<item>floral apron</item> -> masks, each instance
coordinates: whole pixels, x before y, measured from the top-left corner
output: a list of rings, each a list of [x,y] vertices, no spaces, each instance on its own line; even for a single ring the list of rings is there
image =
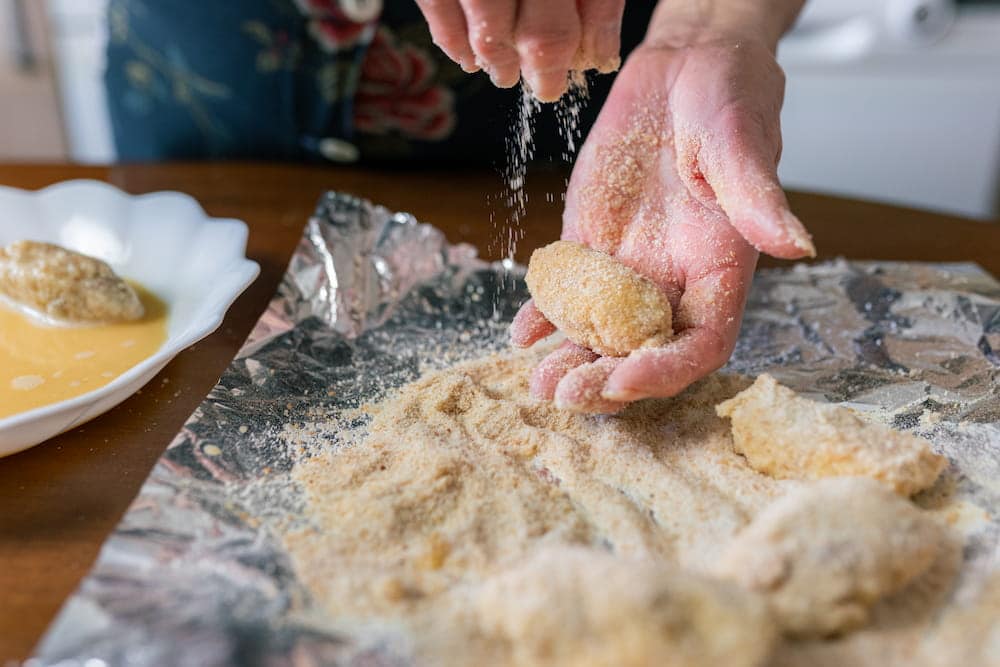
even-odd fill
[[[108,15],[109,36],[105,80],[113,132],[120,161],[176,159],[269,159],[383,163],[433,163],[450,162],[503,164],[507,130],[517,107],[516,90],[497,90],[482,73],[466,75],[433,45],[423,18],[413,0],[111,0]],[[551,112],[538,119],[536,160],[557,160],[564,150]],[[655,0],[632,0],[626,12],[624,46],[626,52],[640,40]],[[614,77],[597,77],[591,87],[592,101],[581,120],[585,131],[591,125]]]

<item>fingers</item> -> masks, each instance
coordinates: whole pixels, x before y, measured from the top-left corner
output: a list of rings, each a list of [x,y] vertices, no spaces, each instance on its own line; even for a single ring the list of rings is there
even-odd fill
[[[601,395],[607,400],[627,402],[653,397],[669,397],[678,394],[691,384],[722,366],[725,362],[727,355],[720,337],[709,329],[694,329],[683,332],[665,347],[639,350],[632,353],[621,363],[609,377]]]
[[[579,366],[595,361],[599,357],[595,353],[567,341],[544,359],[535,369],[529,383],[529,391],[534,398],[542,400],[553,400],[557,385],[570,371]]]
[[[579,7],[582,30],[579,59],[574,68],[582,70],[594,68],[603,73],[616,71],[620,65],[620,43],[622,16],[624,8],[624,0],[579,0]]]
[[[525,0],[519,5],[515,35],[516,48],[520,57],[523,76],[537,98],[544,102],[557,101],[567,89],[568,73],[573,64],[573,60],[580,46],[581,32],[581,23],[576,0]]]
[[[789,259],[815,256],[816,252],[810,236],[803,225],[791,211],[777,176],[778,131],[767,132],[762,121],[749,111],[734,109],[724,115],[719,129],[697,145],[698,155],[693,157],[714,192],[716,200],[733,225],[747,241],[759,250],[772,256]],[[678,151],[681,173],[689,173],[680,165],[692,163],[691,158]]]
[[[602,393],[604,399],[616,401],[632,401],[650,397],[667,397],[676,395],[692,383],[723,366],[727,361],[735,344],[754,266],[752,259],[711,272],[688,282],[678,308],[676,322],[681,333],[664,347],[637,350],[630,354],[610,375]]]
[[[443,52],[466,72],[474,72],[479,69],[468,38],[469,31],[464,13],[457,0],[417,0],[417,4],[427,21],[433,41]]]
[[[674,396],[696,381],[723,366],[733,350],[752,277],[756,252],[741,242],[744,250],[733,250],[733,262],[692,277],[687,284],[676,313],[676,323],[681,333],[664,347],[637,350],[625,358],[601,357],[568,341],[544,359],[531,377],[530,390],[535,399],[554,400],[558,408],[574,412],[609,414],[619,411],[626,403],[645,398]]]
[[[777,176],[777,165],[781,147],[780,114],[784,90],[784,76],[769,48],[751,40],[728,45],[706,47],[679,71],[671,89],[670,105],[674,118],[676,158],[676,170],[691,192],[704,202],[706,192],[728,217],[730,222],[748,242],[761,251],[777,257],[796,258],[815,255],[814,245],[803,225],[791,212]]]
[[[612,374],[625,360],[620,358],[603,357],[593,362],[581,365],[571,370],[559,381],[554,394],[554,403],[558,409],[587,414],[612,414],[622,409],[626,403],[605,399],[602,394],[608,379]]]
[[[524,0],[520,3],[513,0],[417,0],[429,24],[434,42],[467,71],[474,71],[478,66],[485,70],[498,87],[513,87],[523,77],[539,100],[549,102],[558,100],[567,89],[569,72],[581,58],[581,67],[595,67],[602,71],[613,71],[619,65],[620,29],[624,0],[578,0],[560,0]],[[582,42],[584,23],[587,27],[586,43]]]
[[[510,339],[512,344],[517,347],[528,347],[540,340],[554,333],[556,329],[535,306],[533,300],[529,300],[519,309],[510,326]]]
[[[497,87],[508,88],[515,86],[520,79],[521,64],[518,53],[514,45],[514,35],[517,18],[517,3],[512,0],[460,0],[468,28],[469,41],[478,65],[483,68]]]
[[[815,256],[816,251],[810,236],[803,225],[791,211],[778,179],[775,163],[766,156],[762,149],[751,145],[738,146],[726,159],[721,156],[711,162],[707,176],[715,190],[718,203],[733,225],[748,242],[759,250],[773,256],[789,259]]]

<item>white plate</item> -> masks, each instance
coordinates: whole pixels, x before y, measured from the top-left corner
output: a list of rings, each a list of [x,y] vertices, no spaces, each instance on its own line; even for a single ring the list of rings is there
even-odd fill
[[[0,457],[18,452],[88,421],[120,403],[148,382],[178,353],[218,329],[229,306],[259,274],[258,264],[245,258],[248,229],[242,221],[209,218],[194,199],[182,193],[164,192],[132,196],[102,182],[77,180],[57,184],[36,192],[0,187],[0,246],[22,239],[52,242],[108,262],[120,275],[143,285],[168,305],[167,339],[158,352],[101,388],[78,397],[0,419]]]

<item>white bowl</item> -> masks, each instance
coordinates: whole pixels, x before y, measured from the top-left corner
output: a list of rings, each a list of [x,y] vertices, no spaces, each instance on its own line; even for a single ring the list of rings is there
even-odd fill
[[[168,305],[167,339],[156,353],[101,388],[80,396],[0,419],[0,457],[18,452],[94,418],[126,399],[156,375],[176,354],[218,329],[229,306],[259,274],[259,266],[245,257],[248,229],[242,221],[210,218],[192,197],[175,191],[132,196],[102,182],[78,180],[57,184],[36,192],[0,187],[0,246],[22,239],[52,242],[108,262],[121,276],[140,283]]]

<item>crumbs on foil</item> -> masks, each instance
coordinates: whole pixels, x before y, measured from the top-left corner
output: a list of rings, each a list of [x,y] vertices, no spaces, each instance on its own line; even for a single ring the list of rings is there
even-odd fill
[[[312,454],[317,441],[334,448],[363,430],[366,416],[357,409],[425,372],[506,348],[508,323],[526,296],[521,268],[481,262],[470,247],[448,245],[439,229],[348,195],[332,192],[323,196],[272,302],[239,354],[163,455],[86,578],[50,627],[30,665],[130,664],[401,665],[390,649],[368,646],[356,636],[333,634],[309,612],[308,593],[297,580],[275,530],[301,520],[301,498],[288,473],[297,461]],[[972,264],[838,262],[757,272],[730,370],[749,374],[770,373],[797,391],[850,406],[868,418],[926,436],[951,462],[956,500],[974,516],[964,555],[966,562],[956,595],[975,589],[1000,562],[1000,283]]]

